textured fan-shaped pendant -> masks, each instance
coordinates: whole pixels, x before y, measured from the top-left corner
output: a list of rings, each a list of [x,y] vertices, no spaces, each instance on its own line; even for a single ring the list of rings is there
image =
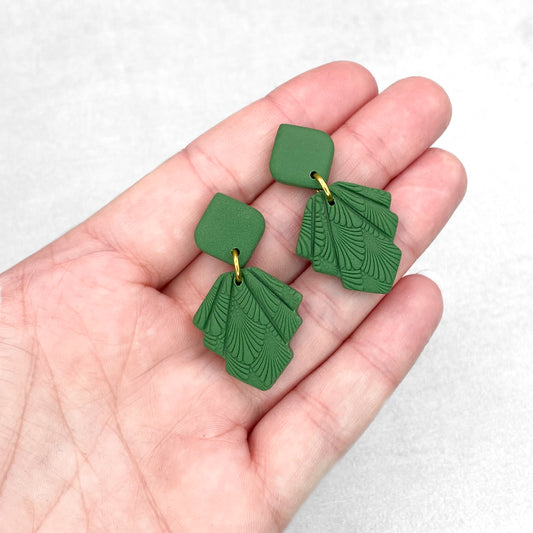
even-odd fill
[[[392,288],[401,258],[401,250],[392,243],[398,223],[398,217],[390,211],[391,196],[388,192],[351,183],[339,182],[327,185],[334,154],[333,139],[324,131],[287,124],[281,124],[276,135],[270,161],[270,169],[274,179],[282,183],[306,188],[321,189],[307,203],[297,245],[297,254],[311,260],[314,269],[320,272],[337,276],[341,279],[343,286],[349,289],[377,293],[387,293]]]
[[[296,291],[272,276],[257,268],[249,267],[241,270],[242,281],[237,285],[234,273],[230,271],[219,276],[195,315],[193,321],[194,325],[204,332],[204,346],[226,359],[226,371],[238,379],[262,390],[270,388],[285,368],[292,358],[292,351],[289,346],[289,342],[302,321],[296,311],[303,297]]]
[[[322,190],[308,200],[305,210],[296,250],[298,255],[310,259],[316,271],[337,276],[341,279],[343,286],[349,289],[377,293],[386,293],[391,290],[399,266],[401,251],[393,242],[398,222],[398,216],[390,211],[391,196],[388,192],[345,182],[334,182],[329,187],[335,203],[331,206]]]
[[[297,310],[302,298],[299,293],[272,276],[257,268],[243,268],[263,235],[265,224],[262,214],[254,208],[225,195],[216,193],[195,229],[195,242],[201,250],[234,266],[235,272],[228,272],[219,276],[193,318],[193,322],[204,334],[204,346],[225,358],[227,372],[241,381],[263,390],[271,387],[293,357],[289,344],[290,340],[301,323]]]

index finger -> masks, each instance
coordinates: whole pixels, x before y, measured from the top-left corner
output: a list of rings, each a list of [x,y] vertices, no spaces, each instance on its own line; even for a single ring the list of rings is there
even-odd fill
[[[359,108],[376,95],[377,87],[371,74],[361,66],[351,62],[335,62],[308,71],[287,82],[263,98],[231,116],[201,136],[133,186],[88,220],[84,226],[90,235],[103,243],[107,249],[116,250],[140,268],[138,282],[161,287],[177,275],[198,253],[193,238],[194,229],[215,192],[222,192],[248,204],[272,182],[268,162],[275,132],[280,123],[287,122],[332,132]]]

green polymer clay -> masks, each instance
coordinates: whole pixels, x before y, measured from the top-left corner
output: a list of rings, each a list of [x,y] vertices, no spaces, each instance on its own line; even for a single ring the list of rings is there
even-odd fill
[[[219,259],[229,264],[233,264],[232,250],[236,248],[239,252],[239,263],[241,267],[245,266],[260,240],[265,230],[265,221],[263,215],[256,209],[221,193],[216,193],[198,224],[194,235],[196,244],[202,251]]]
[[[278,129],[271,155],[270,164],[270,171],[275,180],[282,183],[295,186],[314,189],[320,188],[316,180],[311,177],[311,172],[317,172],[326,182],[328,178],[334,153],[334,145],[330,136],[325,132],[314,129],[287,124],[281,124]]]
[[[329,204],[323,191],[319,191],[308,200],[304,213],[296,250],[297,254],[311,260],[313,267],[316,271],[340,277],[344,287],[349,289],[375,293],[388,293],[391,289],[397,273],[401,257],[401,251],[393,242],[398,223],[398,216],[390,211],[391,196],[389,192],[345,182],[336,182],[330,185],[330,190],[334,200],[334,205]]]
[[[222,356],[226,361],[226,371],[238,379],[261,390],[267,390],[272,386],[291,360],[293,355],[289,342],[302,321],[297,311],[302,298],[301,294],[272,276],[257,268],[251,267],[241,270],[242,280],[240,284],[236,283],[234,272],[227,272],[219,276],[196,313],[192,322],[204,333],[204,345],[210,350]]]
[[[303,296],[279,280],[256,267],[241,268],[241,282],[237,282],[234,269],[219,276],[193,318],[193,322],[204,334],[204,346],[226,359],[226,372],[244,382],[262,390],[270,388],[293,357],[289,342],[302,321],[297,311]],[[264,218],[258,210],[218,192],[208,206],[195,231],[195,240],[200,250],[233,265],[232,249],[238,249],[240,267],[244,266],[260,240],[265,228]]]

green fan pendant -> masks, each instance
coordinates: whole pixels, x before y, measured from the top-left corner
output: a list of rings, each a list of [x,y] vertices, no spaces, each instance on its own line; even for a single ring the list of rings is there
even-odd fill
[[[299,293],[267,273],[257,268],[251,267],[241,270],[242,282],[237,285],[233,271],[220,275],[195,315],[193,321],[194,325],[204,332],[204,346],[225,358],[227,372],[238,379],[262,390],[269,389],[286,367],[292,358],[292,351],[289,346],[290,340],[302,322],[296,311],[302,298]]]
[[[240,269],[241,280],[238,284],[234,271],[220,274],[193,318],[193,324],[204,333],[204,346],[223,357],[226,362],[226,371],[238,379],[261,390],[269,390],[293,357],[289,343],[302,321],[297,311],[302,299],[301,294],[267,273],[254,267]],[[258,210],[217,192],[195,230],[195,240],[201,250],[233,265],[232,249],[238,250],[239,261],[243,267],[259,242],[265,227],[264,218]]]
[[[344,287],[349,289],[375,293],[388,293],[393,285],[401,257],[401,251],[393,242],[398,222],[397,215],[389,210],[391,198],[390,193],[345,182],[332,183],[330,189],[335,203],[330,206],[322,190],[308,200],[304,213],[296,250],[298,255],[310,259],[316,271],[339,277]]]
[[[336,182],[328,186],[334,201],[329,202],[322,188],[308,200],[304,213],[296,250],[297,254],[310,260],[316,271],[339,277],[344,287],[349,289],[375,293],[386,293],[391,290],[399,267],[402,252],[393,242],[398,223],[398,216],[390,211],[391,196],[388,192],[347,182]],[[280,182],[306,188],[319,189],[319,184],[313,176],[317,173],[327,182],[333,158],[334,148],[332,138],[323,131],[286,124],[281,124],[278,130],[271,156],[270,167],[273,177]]]

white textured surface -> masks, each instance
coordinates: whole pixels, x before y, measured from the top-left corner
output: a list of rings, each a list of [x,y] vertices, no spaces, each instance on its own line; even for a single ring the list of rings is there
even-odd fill
[[[436,79],[448,92],[454,105],[453,123],[438,145],[456,153],[466,165],[470,180],[468,196],[453,220],[415,267],[435,270],[442,280],[446,307],[443,323],[418,363],[363,437],[313,493],[290,525],[288,532],[476,532],[533,530],[533,280],[531,170],[533,103],[533,5],[530,0],[498,1],[366,1],[148,2],[100,1],[84,2],[21,0],[0,3],[0,270],[5,269],[82,220],[205,129],[298,72],[333,59],[360,61],[374,73],[381,88],[401,77],[418,74]]]

